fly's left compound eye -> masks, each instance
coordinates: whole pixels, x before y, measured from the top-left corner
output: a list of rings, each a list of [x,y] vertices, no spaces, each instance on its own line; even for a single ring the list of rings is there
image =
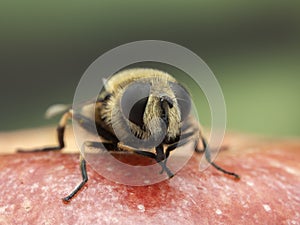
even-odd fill
[[[143,122],[143,118],[145,110],[147,104],[150,91],[150,86],[149,84],[141,83],[136,83],[131,85],[130,85],[123,94],[121,101],[121,108],[122,112],[127,119],[133,123],[141,127],[143,127],[144,123]]]
[[[182,121],[190,114],[191,108],[191,101],[190,96],[187,90],[182,86],[176,83],[171,82],[170,85],[170,86],[173,91],[176,98],[181,115],[181,121]]]

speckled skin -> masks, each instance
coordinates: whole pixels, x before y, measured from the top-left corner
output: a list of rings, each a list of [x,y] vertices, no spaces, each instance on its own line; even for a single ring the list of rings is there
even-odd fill
[[[63,204],[61,200],[81,179],[78,167],[78,154],[64,154],[56,152],[0,155],[0,224],[248,224],[300,224],[300,141],[289,141],[273,142],[239,135],[225,138],[225,144],[229,149],[221,152],[215,162],[229,169],[237,172],[242,176],[240,181],[234,180],[211,167],[202,172],[198,171],[199,161],[202,155],[195,155],[178,174],[171,179],[154,185],[135,187],[114,183],[100,176],[88,166],[89,184],[67,205]],[[131,156],[122,160],[140,161],[151,160],[141,156],[133,157]],[[157,166],[157,172],[161,168]]]

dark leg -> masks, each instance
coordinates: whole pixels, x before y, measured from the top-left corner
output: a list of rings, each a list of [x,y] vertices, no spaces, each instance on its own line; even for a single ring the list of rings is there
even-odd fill
[[[166,160],[169,156],[170,152],[176,149],[177,148],[182,146],[186,144],[190,141],[189,136],[190,138],[193,134],[194,136],[194,132],[191,132],[184,134],[180,136],[180,141],[172,144],[167,147],[166,152]]]
[[[177,148],[182,146],[186,144],[190,141],[192,141],[188,138],[191,137],[194,133],[195,132],[191,132],[181,135],[180,140],[181,141],[172,144],[168,146],[165,152],[165,160],[163,162],[166,168],[166,164],[171,151],[175,150]],[[163,173],[163,170],[162,171]]]
[[[215,164],[216,163],[212,162],[209,148],[208,149],[206,141],[202,136],[201,138],[203,146],[206,159],[210,164],[218,170],[224,173],[225,174],[235,177],[236,179],[240,179],[240,176],[237,174],[233,172],[228,171]],[[201,152],[201,150],[199,149],[194,150],[197,152]],[[202,151],[203,153],[203,150]]]
[[[162,145],[158,145],[160,146],[156,147],[156,154],[153,154],[155,153],[139,150],[133,150],[134,153],[148,157],[154,159],[161,165],[162,169],[161,173],[165,171],[169,177],[170,178],[174,176],[174,175],[169,169],[164,162],[165,158],[166,160],[165,154],[164,154]]]
[[[64,203],[68,203],[83,187],[88,180],[88,177],[86,169],[86,162],[85,160],[81,155],[80,160],[80,168],[82,176],[82,181],[68,196],[62,199]]]
[[[165,171],[169,177],[170,178],[172,178],[174,175],[169,169],[166,165],[166,156],[164,152],[163,146],[161,143],[160,145],[156,147],[156,161],[161,165],[162,169],[161,173]]]
[[[57,146],[53,146],[41,148],[32,149],[30,150],[18,149],[17,152],[23,152],[21,153],[30,152],[38,152],[55,151],[60,150],[64,148],[65,147],[64,140],[64,133],[67,122],[70,117],[71,119],[72,113],[73,112],[69,111],[62,115],[59,125],[58,124],[57,131],[58,144]]]
[[[62,199],[64,203],[68,203],[83,187],[88,180],[88,177],[86,169],[86,162],[83,156],[81,154],[80,159],[80,168],[82,176],[82,180],[80,184],[66,197]],[[91,147],[103,149],[103,145],[105,148],[104,150],[111,151],[117,151],[116,145],[112,143],[104,143],[100,142],[86,141],[85,143],[84,141],[83,147],[82,145],[83,151],[87,146]],[[84,151],[83,152],[84,154]]]
[[[138,150],[134,150],[135,153],[149,157],[154,159],[161,165],[162,169],[161,173],[163,173],[165,170],[169,177],[170,178],[174,176],[174,175],[167,166],[166,163],[171,151],[175,150],[178,147],[182,146],[186,144],[190,141],[189,138],[190,137],[195,133],[193,132],[187,132],[189,133],[182,134],[180,137],[180,141],[172,144],[168,146],[165,153],[164,152],[163,146],[162,144],[157,147],[156,148],[156,156],[154,153],[143,151]]]
[[[154,159],[156,159],[156,155],[154,153],[140,150],[133,150],[134,153],[147,157]]]
[[[85,141],[85,146],[91,147],[99,149],[103,149],[105,151],[119,151],[118,146],[117,148],[117,144],[113,143],[101,142],[87,141],[86,143]]]

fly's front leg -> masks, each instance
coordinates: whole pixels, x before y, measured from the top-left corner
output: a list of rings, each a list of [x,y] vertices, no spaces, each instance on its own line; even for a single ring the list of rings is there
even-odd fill
[[[166,165],[167,163],[168,157],[170,156],[170,152],[180,147],[185,145],[191,141],[191,138],[194,134],[194,132],[187,132],[189,133],[182,134],[179,141],[171,144],[166,148],[164,156],[160,149],[157,149],[158,155],[162,160],[161,163],[163,163],[161,174],[166,168],[168,169]],[[174,176],[171,172],[170,174],[166,171],[167,172],[169,176],[172,175],[171,177]],[[163,158],[165,159],[162,159]]]
[[[194,135],[194,132],[189,132],[180,136],[180,140],[179,141],[169,145],[166,150],[165,156],[166,154],[166,158],[165,162],[166,162],[169,156],[171,151],[175,150],[175,149],[185,145],[192,140],[189,139]]]
[[[155,160],[161,165],[162,169],[161,173],[163,173],[165,171],[169,177],[170,178],[172,178],[174,175],[167,166],[166,163],[167,158],[165,152],[164,154],[164,149],[162,144],[158,145],[160,146],[157,146],[155,150],[156,150],[156,156]]]
[[[156,154],[152,152],[151,152],[140,150],[135,149],[127,148],[121,144],[119,144],[119,147],[122,149],[127,149],[127,151],[132,152],[136,154],[137,154],[150,158],[154,159],[155,161],[161,165],[162,169],[161,173],[165,171],[169,177],[170,178],[174,176],[174,175],[166,165],[164,162],[164,161],[166,158],[163,147],[163,145],[161,144],[157,147],[156,148]]]

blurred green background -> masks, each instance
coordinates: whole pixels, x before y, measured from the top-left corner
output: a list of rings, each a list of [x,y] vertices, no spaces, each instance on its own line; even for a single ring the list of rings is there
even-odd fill
[[[43,114],[50,104],[72,102],[74,91],[79,80],[86,68],[99,56],[112,48],[125,43],[138,40],[153,39],[169,41],[185,46],[199,55],[213,71],[223,90],[227,106],[228,129],[238,131],[275,136],[299,136],[300,94],[300,1],[209,1],[204,1],[25,1],[0,1],[0,96],[1,106],[0,127],[1,131],[55,124],[58,120],[44,120]],[[203,110],[203,124],[209,124],[209,111]]]

